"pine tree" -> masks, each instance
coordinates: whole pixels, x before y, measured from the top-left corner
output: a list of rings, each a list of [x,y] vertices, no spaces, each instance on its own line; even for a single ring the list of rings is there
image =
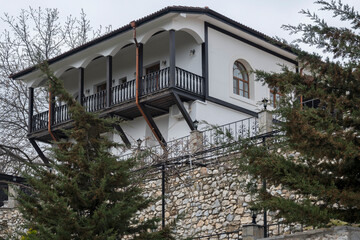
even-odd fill
[[[126,234],[134,239],[173,239],[168,227],[161,231],[152,233],[147,230],[155,230],[157,226],[157,220],[153,219],[141,223],[136,221],[135,214],[149,205],[150,199],[143,198],[142,191],[138,186],[141,180],[131,171],[136,165],[135,160],[119,161],[111,153],[111,148],[118,147],[115,143],[109,140],[104,133],[111,132],[111,120],[101,119],[97,116],[88,112],[67,93],[62,84],[50,71],[46,63],[39,66],[49,80],[50,87],[49,91],[63,102],[66,102],[73,120],[73,128],[65,132],[67,139],[53,143],[51,164],[47,167],[30,165],[32,171],[25,174],[27,178],[27,182],[31,190],[31,194],[20,194],[19,200],[21,212],[26,221],[26,228],[32,229],[32,234],[27,235],[27,239],[122,239]]]
[[[269,73],[261,71],[256,71],[257,78],[271,88],[276,89],[281,93],[282,98],[275,112],[281,121],[278,126],[279,136],[266,139],[265,144],[259,144],[258,140],[247,142],[243,145],[242,158],[237,160],[240,170],[250,174],[255,179],[252,183],[258,183],[265,179],[268,187],[272,185],[279,186],[287,190],[289,194],[280,195],[272,191],[251,185],[249,189],[257,193],[258,201],[253,202],[256,208],[277,211],[277,217],[285,218],[289,222],[296,222],[316,226],[324,225],[335,219],[351,223],[360,223],[360,73],[360,37],[359,33],[360,25],[360,15],[355,9],[338,1],[322,1],[315,1],[321,6],[321,10],[332,12],[334,17],[339,17],[343,24],[348,24],[349,27],[334,27],[330,26],[316,15],[306,11],[301,12],[313,20],[313,24],[301,24],[297,26],[283,26],[292,33],[301,33],[302,37],[297,42],[316,46],[332,57],[324,59],[320,55],[307,53],[294,46],[294,50],[298,55],[299,67],[297,71],[284,66],[282,73]],[[314,100],[306,103],[309,98]]]

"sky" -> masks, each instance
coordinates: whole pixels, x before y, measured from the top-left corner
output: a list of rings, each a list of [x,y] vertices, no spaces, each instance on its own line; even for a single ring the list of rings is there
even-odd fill
[[[320,13],[318,14],[329,22],[335,24],[339,23],[340,19],[333,19],[332,15],[323,13],[318,11],[319,5],[313,3],[315,0],[214,0],[60,0],[0,0],[0,16],[4,16],[4,12],[14,16],[19,14],[21,9],[25,9],[30,6],[34,8],[40,7],[45,8],[57,8],[61,16],[65,21],[67,15],[79,16],[81,9],[83,9],[94,28],[98,28],[100,25],[105,26],[112,25],[112,29],[116,29],[132,21],[143,17],[167,6],[192,6],[203,7],[207,6],[211,9],[220,13],[232,19],[272,37],[277,36],[290,41],[296,38],[280,28],[284,24],[296,25],[300,23],[308,23],[311,21],[303,15],[298,13],[302,9],[308,9],[312,12]],[[346,3],[360,10],[360,0],[341,0]],[[0,31],[2,32],[6,27],[3,22],[0,22]]]

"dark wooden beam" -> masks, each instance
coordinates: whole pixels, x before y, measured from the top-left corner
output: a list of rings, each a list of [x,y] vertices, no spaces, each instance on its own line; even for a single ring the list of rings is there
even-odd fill
[[[169,111],[165,109],[164,109],[154,106],[148,104],[144,104],[145,107],[155,110],[161,112],[165,113],[169,113]]]
[[[106,84],[106,107],[109,108],[111,106],[112,102],[112,96],[111,92],[112,86],[112,56],[108,56],[107,58],[106,75],[107,73]]]
[[[84,88],[84,68],[80,67],[79,70],[78,88],[78,101],[82,106],[83,104]]]
[[[142,92],[143,88],[143,85],[142,87],[143,83],[142,79],[143,73],[143,44],[141,43],[139,43],[138,50],[139,57],[138,55],[139,62],[138,65],[139,81],[139,96],[141,96],[143,91]]]
[[[205,41],[203,45],[202,46],[202,65],[203,72],[202,72],[204,79],[204,93],[205,99],[206,101],[209,95],[209,70],[208,72],[209,63],[208,42],[208,25],[206,22],[204,27],[205,29]]]
[[[169,67],[170,67],[169,71],[170,83],[170,87],[174,87],[175,85],[175,65],[176,67],[175,59],[176,61],[175,52],[175,30],[170,30],[169,33],[169,55],[170,53],[169,60]]]
[[[163,145],[163,146],[167,146],[166,140],[165,140],[156,124],[148,110],[144,105],[140,103],[140,106],[142,109],[151,126],[154,130],[154,131],[157,136],[154,137],[156,137],[160,140]]]
[[[129,121],[134,119],[132,118],[126,117],[117,112],[113,112],[115,113],[110,113],[111,116],[115,115],[116,116],[124,120]]]
[[[50,128],[54,125],[55,119],[54,120],[55,116],[55,97],[52,93],[52,96],[50,100],[51,102],[50,106],[51,108],[51,115]]]
[[[34,107],[33,109],[34,99],[34,89],[31,87],[29,87],[29,91],[28,95],[29,99],[28,106],[28,112],[29,116],[28,117],[28,133],[31,133],[33,128],[33,111]]]
[[[118,132],[120,137],[121,137],[122,140],[126,147],[129,149],[131,148],[131,144],[125,133],[119,124],[115,124],[113,125]]]
[[[177,106],[182,114],[188,125],[192,131],[195,130],[194,124],[190,116],[184,106],[178,94],[174,92],[173,93],[175,100]]]
[[[35,140],[33,139],[29,139],[29,140],[31,144],[34,148],[38,154],[40,158],[41,158],[45,165],[49,165],[49,161],[43,153],[39,146],[37,144]]]

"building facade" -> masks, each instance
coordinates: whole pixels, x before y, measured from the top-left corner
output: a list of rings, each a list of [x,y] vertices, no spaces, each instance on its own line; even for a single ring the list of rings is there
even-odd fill
[[[184,7],[168,7],[120,28],[88,43],[49,60],[51,70],[63,81],[66,88],[88,111],[97,112],[102,116],[115,116],[124,120],[117,128],[121,134],[111,136],[115,142],[122,142],[129,146],[137,144],[136,140],[140,139],[143,146],[155,146],[159,141],[163,143],[189,135],[190,131],[195,129],[194,121],[200,121],[199,129],[204,129],[207,125],[203,123],[220,125],[248,118],[257,118],[261,107],[261,100],[265,98],[277,99],[267,86],[257,82],[253,70],[262,70],[276,72],[281,70],[281,64],[295,70],[297,65],[295,54],[265,35],[230,19],[208,8]],[[68,113],[67,106],[59,102],[52,105],[49,110],[34,114],[33,106],[34,96],[34,88],[46,86],[46,80],[36,67],[32,67],[10,76],[15,79],[28,83],[30,100],[29,107],[29,138],[35,147],[37,141],[50,142],[50,132],[61,139],[60,129],[71,127],[71,118]]]

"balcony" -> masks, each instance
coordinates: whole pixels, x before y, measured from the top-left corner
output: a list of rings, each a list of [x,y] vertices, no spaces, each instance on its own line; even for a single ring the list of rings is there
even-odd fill
[[[198,99],[203,99],[204,93],[204,78],[200,76],[175,66],[175,80],[173,86],[171,83],[170,72],[170,68],[165,68],[155,72],[143,76],[140,81],[140,102],[150,106],[150,112],[152,116],[157,116],[166,113],[171,105],[176,104],[171,92],[176,91],[179,95],[182,101],[188,101]],[[111,103],[107,105],[107,92],[106,90],[84,97],[82,103],[87,112],[98,112],[101,116],[105,115],[114,114],[126,119],[130,120],[141,115],[140,114],[135,104],[135,100],[136,84],[135,80],[131,80],[111,88]],[[29,135],[37,135],[34,137],[46,139],[48,124],[49,110],[32,116]],[[60,129],[62,125],[71,122],[71,117],[69,113],[67,105],[54,106],[52,126],[53,131]]]

